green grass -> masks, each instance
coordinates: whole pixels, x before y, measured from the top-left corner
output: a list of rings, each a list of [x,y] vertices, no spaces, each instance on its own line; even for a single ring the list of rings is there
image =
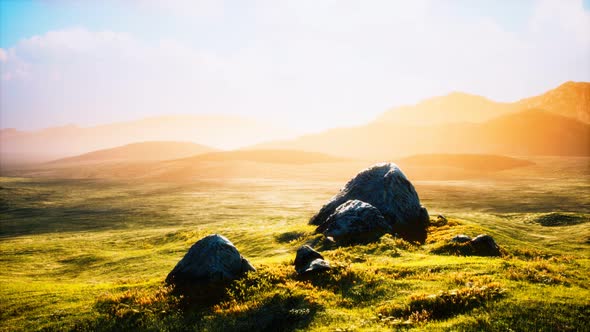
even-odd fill
[[[441,212],[450,220],[447,225],[431,228],[427,243],[421,247],[387,235],[376,243],[338,248],[322,242],[306,222],[343,183],[310,181],[204,181],[184,184],[49,180],[2,178],[0,184],[0,331],[39,330],[167,330],[171,331],[194,330],[305,330],[326,331],[407,329],[412,330],[590,330],[588,319],[590,315],[590,222],[558,223],[563,220],[589,220],[589,182],[587,176],[573,180],[536,182],[529,177],[520,181],[493,181],[461,183],[417,183],[417,188],[433,219]],[[209,304],[197,304],[189,298],[176,296],[164,287],[163,279],[194,242],[211,232],[227,236],[259,271],[229,285],[223,297]],[[464,256],[436,251],[456,234],[491,234],[504,251],[503,257]],[[292,265],[297,247],[308,242],[314,243],[334,268],[326,274],[303,278],[297,276]],[[535,221],[554,218],[556,212],[558,224],[549,227]]]

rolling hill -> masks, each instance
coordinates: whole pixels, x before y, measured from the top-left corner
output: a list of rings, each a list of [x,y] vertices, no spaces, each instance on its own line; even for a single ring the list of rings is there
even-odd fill
[[[128,146],[91,153],[76,157],[43,164],[20,170],[15,170],[7,174],[13,176],[79,179],[116,179],[135,180],[151,179],[169,181],[186,181],[208,179],[215,179],[219,180],[237,178],[261,179],[270,178],[292,179],[301,178],[321,178],[348,177],[350,173],[367,166],[363,163],[352,159],[336,157],[322,153],[288,150],[243,150],[208,152],[178,159],[166,160],[108,159],[104,156],[120,155],[120,151],[133,149],[140,152],[144,147],[134,148],[133,144]],[[117,161],[110,162],[104,160]]]
[[[404,168],[417,167],[447,167],[486,172],[500,171],[514,168],[534,165],[534,163],[527,160],[504,156],[496,155],[464,154],[425,154],[421,155],[415,155],[398,160],[397,163]]]
[[[488,180],[495,179],[500,179],[507,176],[506,171],[514,171],[518,173],[527,172],[537,168],[535,162],[529,160],[498,155],[486,154],[421,154],[394,160],[403,169],[405,174],[414,180],[424,180],[428,181],[435,180],[450,181],[448,180],[484,179]]]
[[[289,130],[266,123],[246,118],[235,116],[207,115],[178,115],[155,117],[132,121],[108,124],[90,127],[80,127],[73,125],[51,128],[35,131],[23,131],[12,129],[6,129],[0,130],[0,158],[3,164],[13,164],[27,162],[44,162],[136,142],[151,141],[176,141],[195,142],[216,148],[225,149],[230,149],[275,139],[293,137]]]
[[[323,163],[328,163],[350,161],[349,158],[336,157],[323,153],[292,150],[280,150],[241,150],[213,152],[173,161],[170,163],[187,163],[210,162],[225,162],[242,161],[266,163],[277,164],[300,164]]]
[[[154,142],[142,142],[129,144],[113,148],[95,151],[72,157],[60,159],[50,162],[53,165],[74,165],[109,162],[128,162],[165,160],[182,158],[215,151],[215,149],[194,143],[188,142],[178,142],[156,141]]]

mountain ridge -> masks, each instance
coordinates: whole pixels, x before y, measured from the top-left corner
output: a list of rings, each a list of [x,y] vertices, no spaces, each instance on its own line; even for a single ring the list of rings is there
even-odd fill
[[[544,110],[561,115],[574,118],[586,123],[590,123],[590,82],[580,82],[568,81],[555,88],[535,96],[520,99],[514,102],[497,102],[483,96],[461,92],[454,92],[441,96],[437,96],[425,99],[416,104],[397,107],[386,111],[376,118],[376,122],[388,121],[406,125],[423,125],[444,124],[462,122],[483,122],[502,115],[522,111],[528,109],[537,109]]]
[[[405,156],[428,153],[471,153],[513,155],[555,155],[586,156],[590,155],[590,125],[574,119],[542,110],[526,110],[515,113],[510,113],[482,123],[456,123],[426,126],[408,126],[387,122],[374,122],[361,126],[331,130],[316,134],[302,136],[295,140],[271,142],[250,147],[252,149],[268,149],[278,147],[320,152],[346,157],[353,157],[377,160],[386,156]]]

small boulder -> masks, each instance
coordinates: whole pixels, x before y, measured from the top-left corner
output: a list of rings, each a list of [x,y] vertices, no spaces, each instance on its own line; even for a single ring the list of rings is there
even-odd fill
[[[436,219],[436,220],[432,225],[436,227],[440,227],[448,224],[448,221],[444,215],[440,214],[439,214]]]
[[[460,234],[455,236],[449,241],[456,243],[464,243],[468,242],[472,240],[471,237],[468,236],[464,234]]]
[[[494,239],[490,235],[482,234],[477,236],[470,241],[471,246],[473,247],[474,255],[483,256],[501,256],[500,247],[496,243]]]
[[[255,268],[243,257],[240,254],[236,247],[226,238],[217,234],[209,235],[196,242],[168,275],[166,279],[166,283],[178,286],[184,286],[196,283],[211,283],[231,281],[239,278],[249,271],[255,271]]]
[[[359,173],[345,185],[345,187],[326,204],[320,210],[308,223],[315,225],[323,225],[339,206],[350,200],[358,200],[371,205],[379,211],[391,227],[391,232],[396,233],[406,240],[413,241],[425,242],[429,223],[428,211],[420,205],[420,200],[413,186],[400,169],[394,163],[381,163],[364,170]]]
[[[455,236],[446,243],[439,245],[432,249],[432,253],[445,254],[450,254],[464,256],[502,256],[502,251],[491,236],[484,234],[479,235],[474,238],[472,238],[464,234],[460,234]]]
[[[372,241],[377,239],[386,233],[391,232],[392,228],[387,222],[379,210],[370,204],[357,200],[348,200],[337,208],[333,214],[321,225],[315,230],[322,233],[327,237],[333,238],[335,242],[346,243],[352,243]]]
[[[300,275],[315,272],[325,271],[331,268],[328,262],[324,260],[323,256],[308,245],[304,245],[297,250],[295,261],[294,263],[296,272]]]

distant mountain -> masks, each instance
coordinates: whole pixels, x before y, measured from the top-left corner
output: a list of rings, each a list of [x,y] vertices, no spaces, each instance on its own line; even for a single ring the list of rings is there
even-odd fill
[[[510,113],[482,123],[462,123],[426,126],[407,126],[385,121],[377,121],[364,126],[329,130],[318,134],[306,135],[294,140],[264,143],[251,148],[253,149],[269,149],[278,147],[328,153],[335,155],[373,160],[418,154],[443,153],[468,153],[514,155],[553,155],[586,156],[590,155],[590,125],[571,118],[540,110],[527,110],[515,113]]]
[[[305,135],[293,140],[269,142],[249,147],[253,149],[263,149],[282,148],[329,153],[334,155],[377,160],[398,156],[439,153],[465,153],[523,155],[559,155],[586,156],[590,154],[590,82],[568,82],[541,95],[511,103],[498,103],[482,97],[461,93],[453,93],[446,96],[432,98],[412,106],[401,107],[388,111],[369,124],[355,127],[333,129],[311,135]]]
[[[84,128],[72,125],[28,132],[11,129],[0,130],[0,167],[25,163],[44,162],[136,142],[151,141],[180,141],[195,142],[216,148],[229,149],[247,146],[251,149],[280,150],[295,150],[324,153],[349,158],[379,159],[426,153],[479,153],[533,155],[590,155],[590,139],[588,134],[590,122],[590,82],[568,82],[539,96],[528,98],[512,103],[498,103],[482,97],[459,93],[429,99],[412,106],[407,106],[388,111],[371,123],[351,128],[338,128],[289,140],[284,140],[293,136],[292,132],[253,120],[234,116],[215,116],[187,115],[156,117],[139,120]]]
[[[579,120],[586,123],[590,123],[590,82],[573,82],[569,81],[558,87],[538,96],[524,99],[511,103],[495,102],[484,97],[456,92],[448,95],[431,98],[412,106],[403,106],[387,111],[377,118],[376,122],[390,122],[402,125],[409,125],[424,126],[468,122],[476,123],[484,122],[496,117],[529,109],[543,110]]]
[[[186,142],[153,141],[151,142],[142,142],[129,144],[113,148],[100,150],[91,152],[77,156],[60,159],[50,162],[53,165],[89,164],[93,163],[114,162],[158,161],[163,160],[177,159],[215,151],[215,149],[194,143]]]
[[[590,123],[590,82],[575,82],[569,81],[550,91],[541,95],[529,98],[523,99],[515,103],[519,109],[541,109],[561,115],[573,118],[586,123]]]
[[[514,111],[516,105],[509,103],[503,103],[495,102],[484,97],[463,93],[455,92],[448,95],[431,98],[412,106],[404,106],[393,109],[384,113],[375,122],[389,122],[404,125],[425,126],[452,123],[471,122],[482,122],[507,113]]]
[[[519,155],[551,155],[574,156],[590,156],[590,124],[584,123],[575,119],[540,110],[528,110],[517,113],[506,115],[475,127],[474,132],[464,139],[476,138],[475,143],[481,143],[483,148],[492,153]]]
[[[179,115],[148,118],[140,120],[89,127],[67,126],[51,128],[35,131],[21,131],[13,129],[4,129],[0,131],[0,158],[4,163],[24,161],[33,162],[43,162],[136,142],[149,141],[179,141],[194,142],[217,148],[229,149],[270,140],[293,137],[288,130],[250,119],[236,116]]]

